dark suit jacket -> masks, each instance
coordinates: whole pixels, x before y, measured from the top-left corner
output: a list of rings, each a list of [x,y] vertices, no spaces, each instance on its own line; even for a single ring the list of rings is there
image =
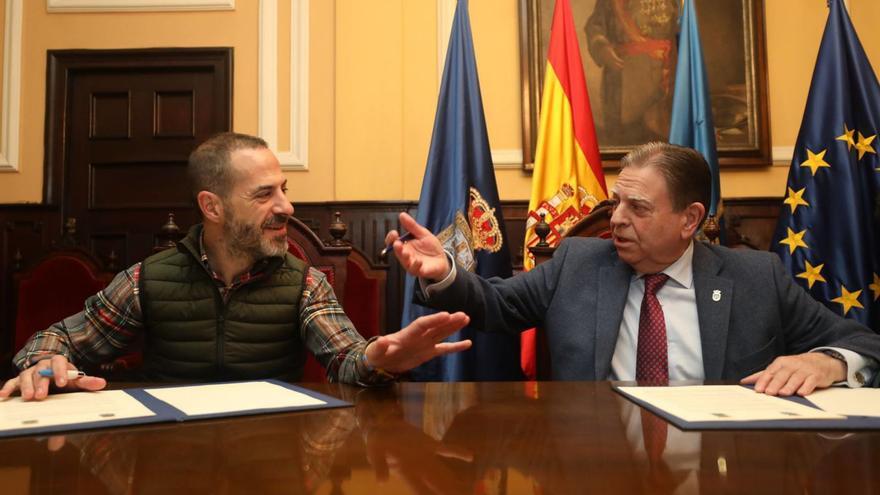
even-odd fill
[[[539,325],[546,332],[552,363],[553,378],[564,380],[603,380],[608,378],[633,269],[619,259],[611,241],[588,238],[572,238],[563,242],[551,260],[526,273],[507,279],[483,279],[458,267],[456,279],[451,286],[427,299],[423,294],[415,294],[418,302],[435,308],[465,312],[472,318],[472,327],[490,331],[516,332]],[[828,345],[852,350],[865,356],[880,360],[880,336],[852,320],[843,319],[815,300],[793,281],[775,254],[759,251],[736,250],[694,242],[693,272],[706,380],[739,379],[768,366],[775,357],[806,352],[815,347]],[[714,291],[720,291],[720,300],[713,300]]]

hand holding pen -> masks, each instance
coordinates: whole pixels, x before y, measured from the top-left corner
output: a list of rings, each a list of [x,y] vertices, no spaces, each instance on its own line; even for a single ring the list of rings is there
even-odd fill
[[[78,379],[87,376],[83,371],[68,369],[66,375],[68,381]],[[47,377],[51,378],[55,376],[54,371],[50,368],[46,368],[38,370],[37,374],[43,377]]]
[[[441,280],[449,273],[450,269],[446,254],[438,238],[404,211],[399,216],[400,226],[408,232],[403,237],[395,230],[390,231],[385,237],[386,249],[393,249],[395,254],[401,265],[407,272],[415,276],[432,280]]]
[[[22,371],[18,376],[7,381],[0,390],[0,399],[6,398],[19,391],[23,400],[43,400],[48,396],[51,384],[60,389],[71,390],[96,391],[105,388],[107,383],[105,379],[88,375],[74,368],[63,355],[56,355],[49,358],[41,360],[30,367]]]
[[[380,251],[379,256],[380,260],[385,260],[388,254],[393,251],[393,242],[385,245],[385,247]],[[413,234],[409,232],[405,232],[396,239],[404,243],[414,238]]]

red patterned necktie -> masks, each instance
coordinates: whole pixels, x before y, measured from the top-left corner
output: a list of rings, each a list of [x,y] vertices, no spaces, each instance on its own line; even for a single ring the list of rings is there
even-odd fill
[[[657,463],[662,459],[666,444],[668,431],[667,424],[665,420],[642,408],[641,413],[641,420],[643,439],[647,457],[652,464]]]
[[[640,314],[637,352],[636,377],[637,381],[660,382],[668,382],[668,364],[666,328],[662,308],[656,296],[656,292],[665,284],[669,277],[664,273],[646,275],[643,277],[645,288]]]

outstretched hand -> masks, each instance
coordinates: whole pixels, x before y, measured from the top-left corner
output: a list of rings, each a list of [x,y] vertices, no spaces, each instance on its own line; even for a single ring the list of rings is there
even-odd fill
[[[753,374],[741,380],[741,384],[753,384],[756,392],[774,396],[788,396],[796,394],[802,396],[808,395],[817,389],[827,388],[837,381],[846,380],[847,370],[844,363],[825,354],[818,352],[808,352],[799,355],[783,356],[777,358],[764,370]]]
[[[469,324],[469,317],[461,312],[451,314],[443,312],[417,318],[408,326],[395,333],[383,336],[370,343],[365,350],[367,361],[370,365],[394,373],[405,372],[434,357],[451,353],[463,351],[471,347],[471,340],[455,342],[443,342],[445,338]]]
[[[407,213],[403,212],[399,216],[401,227],[411,234],[412,238],[404,242],[400,238],[399,233],[395,230],[390,231],[386,236],[385,241],[386,245],[393,245],[394,252],[402,267],[409,273],[417,277],[434,280],[443,280],[451,269],[445,253],[438,238],[427,229],[421,225]]]
[[[105,379],[99,377],[87,376],[72,380],[67,379],[67,370],[77,370],[64,356],[57,355],[49,359],[44,359],[21,372],[18,376],[7,381],[0,390],[0,399],[4,399],[10,396],[19,389],[22,400],[43,400],[48,396],[50,387],[53,383],[57,388],[72,391],[80,390],[89,391],[97,391],[106,387],[107,383]],[[47,377],[39,375],[40,369],[52,369],[54,377]]]

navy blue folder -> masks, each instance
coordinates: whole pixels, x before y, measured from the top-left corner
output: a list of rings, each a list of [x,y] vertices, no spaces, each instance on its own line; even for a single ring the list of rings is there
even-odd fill
[[[687,421],[633,396],[619,387],[632,385],[612,385],[613,389],[631,401],[661,417],[682,430],[853,430],[880,429],[880,417],[849,416],[844,419],[806,419],[743,421]],[[820,409],[804,397],[795,396],[780,398],[815,408]]]
[[[39,426],[27,426],[10,430],[0,431],[0,438],[38,434],[45,434],[90,429],[97,429],[131,425],[170,422],[179,422],[204,419],[262,414],[282,412],[345,407],[350,407],[352,404],[333,397],[276,380],[269,379],[257,381],[271,383],[309,396],[325,403],[302,406],[288,406],[273,408],[252,409],[208,414],[190,415],[151,395],[143,388],[126,389],[122,390],[155,414],[151,416],[132,418],[103,420],[61,425]],[[193,384],[184,386],[202,386],[207,384]],[[0,415],[4,404],[0,400]],[[168,385],[168,387],[180,387],[180,385]],[[148,387],[152,389],[164,387]],[[243,382],[227,382],[231,383],[245,383]]]

